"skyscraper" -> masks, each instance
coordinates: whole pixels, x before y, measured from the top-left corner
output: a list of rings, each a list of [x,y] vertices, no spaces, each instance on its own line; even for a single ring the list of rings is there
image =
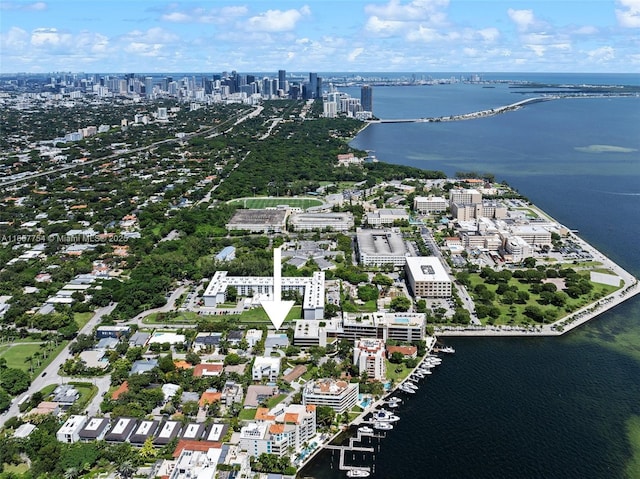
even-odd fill
[[[361,88],[361,105],[364,111],[368,111],[373,112],[373,98],[372,87],[368,85],[363,85]]]
[[[286,71],[284,70],[279,70],[278,73],[278,88],[282,90],[285,93],[287,93],[286,80]]]
[[[311,73],[310,71],[309,76],[309,84],[305,98],[308,99],[316,98],[317,94],[318,84],[318,78],[317,73]]]

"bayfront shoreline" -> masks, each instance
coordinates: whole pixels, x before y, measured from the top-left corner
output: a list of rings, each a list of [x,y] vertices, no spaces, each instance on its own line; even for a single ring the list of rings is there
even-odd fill
[[[575,233],[571,232],[571,238],[593,257],[595,261],[601,262],[603,267],[617,274],[623,283],[621,288],[602,298],[562,317],[553,323],[537,325],[531,327],[507,326],[502,325],[496,326],[448,326],[435,328],[435,334],[439,336],[450,337],[478,336],[513,337],[542,336],[546,337],[553,336],[561,336],[579,327],[602,314],[616,307],[640,293],[640,281],[634,276]],[[560,224],[556,219],[532,203],[529,207],[541,216]]]

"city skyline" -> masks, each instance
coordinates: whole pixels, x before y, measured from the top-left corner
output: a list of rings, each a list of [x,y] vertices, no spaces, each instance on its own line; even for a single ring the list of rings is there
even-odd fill
[[[0,2],[0,73],[66,71],[158,72],[247,71],[302,71],[389,72],[393,71],[444,72],[640,72],[640,0],[618,0],[539,2],[516,0],[465,1],[450,0],[328,1],[323,0],[259,2],[221,1],[202,1],[166,2],[152,1],[93,3],[89,9],[84,2],[66,0],[56,1],[13,1]]]

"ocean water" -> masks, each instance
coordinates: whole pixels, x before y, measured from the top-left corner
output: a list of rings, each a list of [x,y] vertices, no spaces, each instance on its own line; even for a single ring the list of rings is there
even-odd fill
[[[384,439],[373,439],[376,453],[359,453],[346,462],[373,466],[373,478],[640,478],[640,444],[631,439],[640,432],[640,298],[636,297],[560,338],[447,338],[446,343],[456,347],[456,354],[447,356],[433,375],[423,381],[418,394],[405,396],[398,413],[402,418]],[[636,276],[640,273],[640,98],[602,98],[594,99],[565,99],[533,104],[519,110],[488,118],[446,123],[380,124],[367,127],[351,143],[355,147],[372,151],[382,161],[440,170],[452,176],[458,171],[489,172],[508,183]],[[501,84],[490,90],[477,85],[452,84],[423,87],[386,87],[374,89],[374,113],[381,118],[411,118],[465,113],[507,104],[534,94],[511,89]],[[324,451],[300,473],[300,477],[343,478],[346,472],[338,470],[338,454]],[[595,83],[593,77],[545,75],[531,80],[561,83]],[[637,77],[602,75],[601,84],[632,84]],[[526,73],[514,79],[526,80]]]

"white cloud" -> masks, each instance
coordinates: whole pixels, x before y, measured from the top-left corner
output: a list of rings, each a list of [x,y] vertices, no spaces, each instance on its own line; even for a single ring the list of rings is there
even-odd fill
[[[269,10],[258,15],[248,19],[246,27],[251,31],[277,32],[290,31],[294,29],[296,25],[304,16],[307,16],[311,14],[309,7],[305,6],[298,10],[293,9],[284,11],[278,10]]]
[[[510,8],[507,12],[511,20],[515,23],[519,30],[525,31],[534,24],[535,18],[532,10],[516,10]]]
[[[28,32],[18,27],[12,27],[6,32],[0,34],[0,49],[4,52],[19,52],[28,45],[30,37]]]
[[[526,45],[526,47],[533,51],[536,56],[540,57],[544,56],[545,50],[546,52],[546,47],[542,45],[532,44],[528,44],[530,45]]]
[[[364,52],[364,48],[360,47],[358,47],[350,52],[347,57],[348,62],[353,62]]]
[[[173,22],[183,23],[192,21],[192,17],[182,12],[172,12],[162,16],[162,19],[166,21]]]
[[[144,31],[134,30],[122,36],[124,41],[135,42],[150,44],[167,43],[177,42],[181,39],[175,34],[158,27],[154,27]]]
[[[381,19],[377,16],[371,16],[367,21],[365,28],[366,30],[375,34],[379,36],[390,36],[398,33],[404,31],[406,24],[405,22],[392,20],[385,20]]]
[[[618,0],[618,3],[622,8],[615,10],[617,19],[620,26],[627,28],[640,28],[640,0]]]
[[[592,26],[583,26],[572,30],[571,34],[572,33],[578,35],[593,35],[598,33],[599,31],[596,27]]]
[[[55,28],[39,28],[32,31],[30,42],[34,47],[54,47],[69,46],[73,44],[71,34],[60,32]]]
[[[495,41],[500,37],[500,33],[498,29],[493,27],[488,28],[482,29],[477,31],[477,33],[484,41],[491,42]]]
[[[217,9],[212,9],[196,8],[184,11],[173,10],[162,15],[161,20],[174,23],[191,23],[214,24],[224,24],[243,16],[247,15],[249,9],[245,6],[230,6]]]
[[[402,4],[399,0],[391,0],[385,5],[380,5],[370,4],[365,7],[365,11],[368,15],[378,17],[385,20],[411,21],[428,20],[436,13],[449,5],[449,0],[414,0],[406,4]]]
[[[604,46],[587,52],[588,57],[592,60],[596,62],[609,61],[615,59],[615,51],[612,47],[608,46]]]
[[[2,2],[0,5],[0,10],[13,10],[36,11],[42,11],[47,9],[47,4],[44,2],[25,3],[11,2]]]

